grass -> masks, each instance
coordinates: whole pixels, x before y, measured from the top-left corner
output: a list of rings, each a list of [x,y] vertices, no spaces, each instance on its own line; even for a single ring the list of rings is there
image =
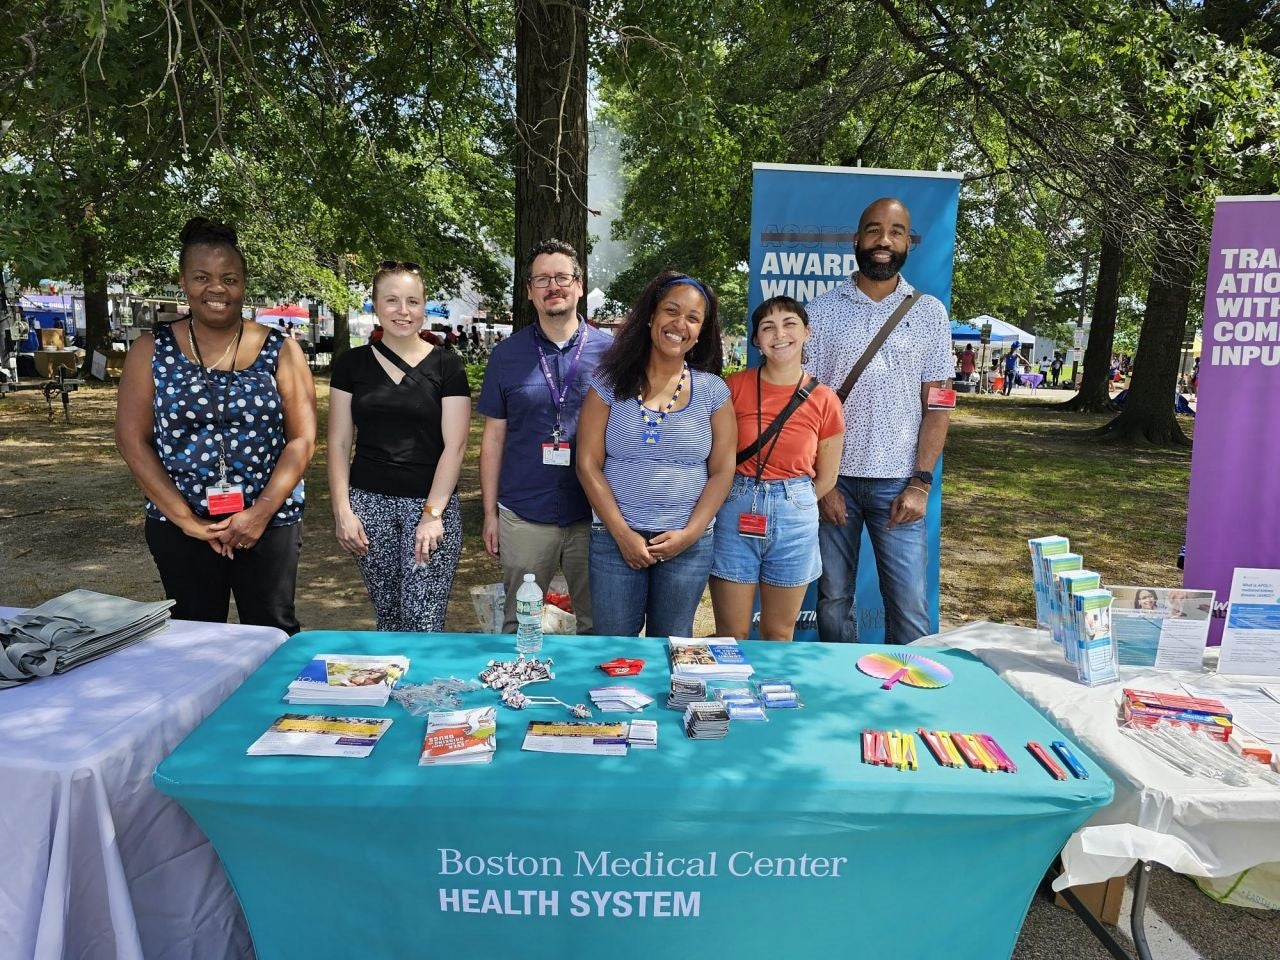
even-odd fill
[[[1182,580],[1174,562],[1184,536],[1190,459],[1188,451],[1128,451],[1092,441],[1084,433],[1106,417],[1058,413],[1051,404],[1068,393],[1043,391],[1036,399],[962,395],[946,448],[943,497],[941,618],[945,626],[982,618],[1028,625],[1034,616],[1026,538],[1063,533],[1108,582],[1178,586]],[[162,598],[159,581],[142,537],[142,497],[113,448],[115,387],[92,384],[73,396],[71,425],[48,419],[43,398],[37,392],[12,395],[0,402],[0,570],[5,571],[0,604],[30,606],[77,586],[146,599]],[[298,590],[299,617],[308,629],[370,629],[374,620],[356,566],[336,548],[325,468],[328,382],[323,376],[318,379],[321,442],[307,478],[309,500]],[[478,481],[478,454],[482,420],[476,417],[460,482],[465,541],[448,619],[449,630],[476,629],[468,587],[500,580],[500,570],[481,545],[482,512]],[[698,631],[711,632],[705,604]]]

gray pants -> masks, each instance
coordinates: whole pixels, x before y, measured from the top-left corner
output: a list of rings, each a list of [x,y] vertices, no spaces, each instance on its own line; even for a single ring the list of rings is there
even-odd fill
[[[564,572],[577,621],[577,633],[590,634],[593,624],[588,566],[591,521],[585,521],[566,527],[527,521],[510,511],[503,509],[499,513],[499,550],[506,594],[503,633],[516,633],[515,595],[526,573],[533,573],[540,588],[545,592],[558,569]]]

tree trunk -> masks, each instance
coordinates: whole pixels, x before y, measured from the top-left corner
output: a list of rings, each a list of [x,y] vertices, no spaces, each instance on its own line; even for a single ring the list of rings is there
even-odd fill
[[[331,356],[331,364],[350,347],[349,322],[349,306],[344,304],[341,308],[333,310],[333,344]],[[347,262],[344,256],[336,256],[335,272],[339,280],[345,283]]]
[[[1122,412],[1097,432],[1103,438],[1129,444],[1152,444],[1160,446],[1177,446],[1190,443],[1176,420],[1174,406],[1180,353],[1189,307],[1193,264],[1199,260],[1188,255],[1185,246],[1175,241],[1200,228],[1192,218],[1182,217],[1161,228],[1130,385]]]
[[[110,326],[108,314],[107,273],[104,265],[101,240],[91,224],[81,236],[81,259],[83,267],[83,279],[86,325],[86,334],[83,346],[85,354],[82,376],[86,377],[90,374],[94,352],[99,351],[107,356],[111,348]]]
[[[1121,239],[1108,236],[1104,231],[1102,242],[1089,337],[1086,348],[1079,392],[1073,398],[1056,406],[1061,410],[1093,413],[1117,410],[1109,396],[1109,373],[1118,308],[1124,253]]]
[[[539,241],[555,237],[572,245],[585,263],[587,200],[587,129],[586,120],[588,0],[516,0],[516,100],[515,277],[513,289],[513,326],[518,329],[533,322],[535,314],[526,296],[524,270],[528,253]]]

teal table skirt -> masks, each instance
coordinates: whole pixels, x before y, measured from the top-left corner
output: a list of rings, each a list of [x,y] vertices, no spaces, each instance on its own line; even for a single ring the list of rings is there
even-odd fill
[[[1070,834],[1112,797],[1112,782],[1076,744],[1090,779],[1056,782],[1027,754],[1025,743],[1066,739],[990,670],[963,651],[930,650],[956,677],[946,689],[882,688],[855,668],[857,658],[882,646],[749,643],[757,676],[788,676],[802,693],[804,709],[769,712],[770,723],[735,722],[723,741],[689,741],[665,700],[669,678],[662,641],[639,638],[549,637],[542,655],[554,657],[556,680],[526,689],[578,704],[596,684],[629,681],[658,701],[637,716],[659,721],[659,748],[617,757],[525,753],[519,749],[529,719],[568,719],[560,708],[498,709],[498,751],[492,765],[418,767],[424,723],[393,703],[384,708],[291,707],[281,700],[288,683],[315,653],[404,653],[413,659],[407,681],[474,676],[489,660],[513,654],[511,637],[309,632],[291,638],[157,769],[154,783],[186,808],[214,843],[245,910],[259,960],[408,958],[546,960],[726,956],[735,958],[997,958],[1010,956],[1037,883]],[[278,715],[287,711],[393,717],[395,721],[369,759],[246,757],[245,750]],[[920,727],[992,734],[1019,765],[1016,775],[939,767],[921,743],[918,772],[902,772],[861,763],[862,728],[913,730]],[[595,665],[617,656],[645,658],[648,666],[638,677],[610,681]],[[498,703],[488,690],[465,695],[467,707]]]

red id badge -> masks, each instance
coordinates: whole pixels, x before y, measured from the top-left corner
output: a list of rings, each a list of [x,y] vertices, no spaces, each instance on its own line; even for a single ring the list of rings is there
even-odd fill
[[[210,516],[222,516],[241,512],[245,507],[243,486],[239,484],[218,483],[207,488],[207,499]]]
[[[751,513],[739,515],[738,526],[739,534],[746,537],[759,538],[765,538],[767,534],[767,516]]]
[[[927,399],[927,405],[930,410],[952,409],[956,408],[956,393],[954,389],[932,387],[928,390]]]

